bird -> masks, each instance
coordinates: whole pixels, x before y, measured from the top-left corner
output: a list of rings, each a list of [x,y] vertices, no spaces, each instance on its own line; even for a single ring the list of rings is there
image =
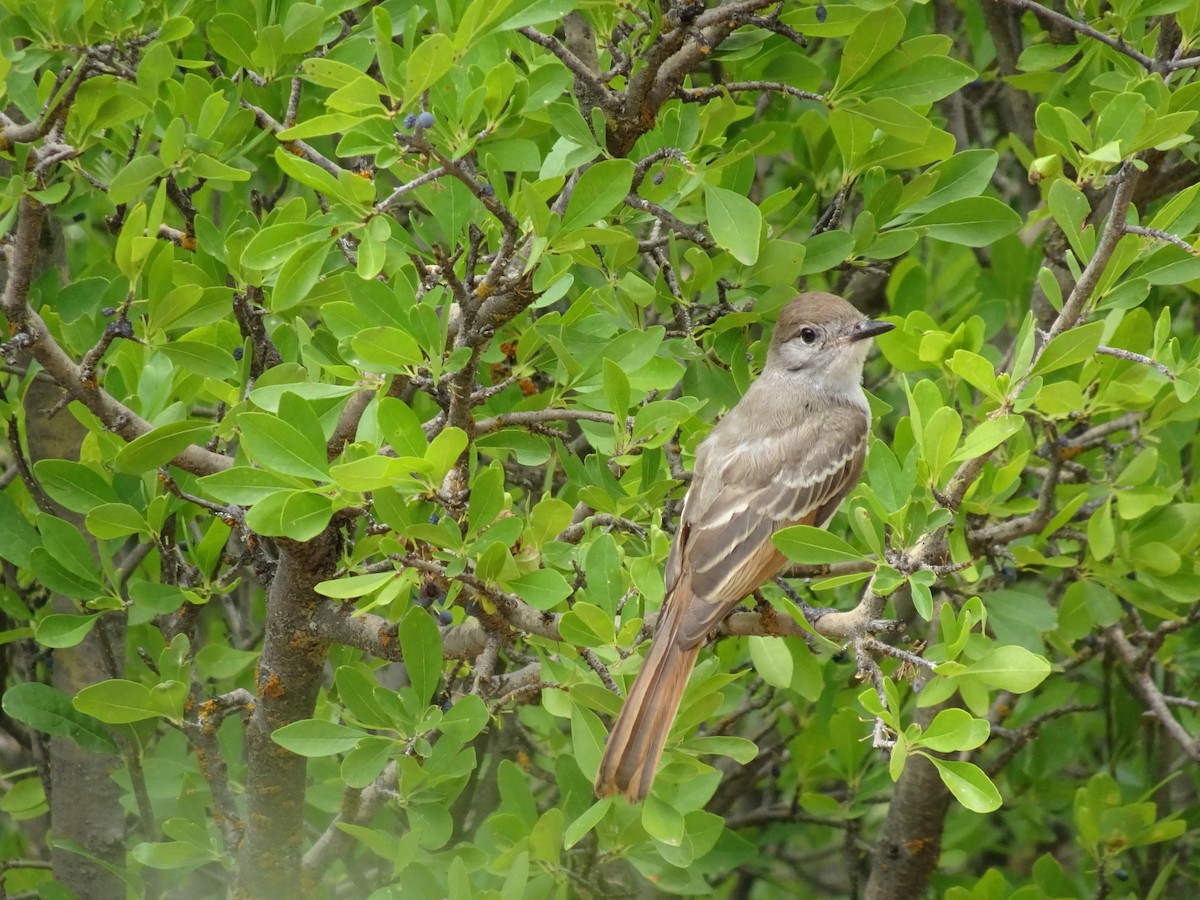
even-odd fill
[[[697,448],[692,476],[665,568],[665,597],[652,643],[607,740],[594,785],[598,798],[622,794],[633,804],[647,797],[691,672],[708,634],[747,596],[782,569],[787,560],[771,540],[780,528],[801,524],[824,527],[859,480],[864,463],[872,416],[861,383],[870,339],[895,327],[891,323],[866,317],[845,299],[831,293],[815,291],[800,294],[781,309],[762,371],[745,394]]]

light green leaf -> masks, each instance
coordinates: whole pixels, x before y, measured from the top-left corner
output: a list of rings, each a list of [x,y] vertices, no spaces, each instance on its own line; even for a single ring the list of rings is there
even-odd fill
[[[951,463],[978,457],[990,452],[1019,431],[1025,425],[1022,415],[1007,414],[993,419],[985,420],[968,435],[962,446],[951,458]]]
[[[351,750],[367,735],[360,730],[324,720],[307,719],[291,723],[273,732],[271,736],[273,741],[288,751],[307,758],[331,756]]]
[[[151,695],[150,691],[144,684],[124,679],[113,679],[87,686],[77,693],[72,702],[76,709],[101,721],[113,724],[125,724],[161,716],[163,711]]]
[[[291,490],[281,490],[273,493],[254,505],[247,514],[246,521],[251,530],[267,536],[284,536],[299,541],[311,540],[323,531],[332,517],[332,508],[329,496],[307,491]]]
[[[937,752],[949,752],[974,749],[982,745],[990,733],[990,726],[987,720],[973,717],[965,710],[957,708],[941,710],[927,728],[921,734],[919,744]]]
[[[746,197],[732,191],[717,187],[707,186],[705,192],[705,207],[710,229],[717,244],[728,251],[740,262],[746,265],[753,265],[758,258],[762,225],[762,214],[756,205]]]
[[[790,651],[786,644],[777,638],[758,636],[750,636],[749,641],[749,651],[755,669],[767,684],[779,688],[788,688],[791,684],[793,672],[793,659]]]
[[[982,247],[1015,232],[1022,223],[1020,215],[1005,203],[990,197],[973,197],[952,201],[912,220],[909,226],[926,228],[929,237],[948,242],[973,247]]]
[[[591,225],[608,216],[620,205],[629,193],[635,165],[627,159],[600,161],[585,171],[576,184],[569,201],[563,219],[562,234]]]
[[[944,784],[964,807],[976,813],[990,813],[1001,807],[1002,799],[996,787],[982,770],[973,763],[943,760],[932,756],[927,756],[937,769]]]
[[[1047,677],[1051,669],[1050,664],[1045,658],[1016,645],[1009,645],[995,648],[979,660],[969,664],[963,675],[978,678],[992,687],[1016,693],[1025,693],[1033,689]]]
[[[5,713],[28,726],[49,735],[67,737],[85,749],[98,753],[117,754],[117,747],[107,730],[97,719],[76,710],[66,696],[51,686],[36,682],[24,682],[9,687],[3,692],[2,706]]]
[[[1043,350],[1030,372],[1029,377],[1046,374],[1075,364],[1090,358],[1096,351],[1105,327],[1104,322],[1096,321],[1067,330],[1050,341]]]
[[[794,562],[805,564],[825,564],[839,562],[866,560],[866,556],[844,540],[822,529],[804,525],[799,525],[783,529],[773,535],[773,541],[778,549]]]
[[[245,412],[239,416],[237,421],[247,453],[265,467],[286,475],[323,480],[328,478],[325,448],[323,444],[318,446],[296,427],[277,416],[265,413]]]
[[[192,444],[203,444],[212,433],[212,425],[189,420],[183,420],[162,425],[139,437],[121,449],[115,458],[114,467],[119,471],[139,474],[156,469],[172,460]]]
[[[442,646],[440,633],[428,611],[415,605],[406,614],[399,624],[399,640],[410,683],[421,705],[428,705],[441,678]]]

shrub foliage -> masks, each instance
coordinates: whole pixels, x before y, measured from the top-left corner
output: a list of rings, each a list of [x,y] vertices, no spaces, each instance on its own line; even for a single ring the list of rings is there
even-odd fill
[[[850,2],[478,0],[236,3],[187,0],[4,1],[0,30],[4,355],[0,408],[7,423],[0,511],[2,677],[0,875],[10,895],[491,897],[618,896],[651,891],[739,896],[917,896],[929,886],[948,897],[1183,896],[1196,892],[1197,703],[1200,511],[1194,474],[1200,381],[1195,332],[1200,216],[1200,6],[1187,0]],[[776,538],[795,565],[719,628],[694,675],[652,796],[641,806],[591,796],[606,725],[638,666],[663,595],[662,568],[695,447],[761,368],[770,322],[799,287],[832,290],[897,325],[867,369],[876,427],[864,478],[826,532],[796,527]]]

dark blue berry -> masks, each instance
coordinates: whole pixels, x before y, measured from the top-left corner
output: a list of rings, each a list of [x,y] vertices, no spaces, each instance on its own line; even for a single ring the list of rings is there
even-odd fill
[[[233,348],[232,355],[235,360],[241,360],[244,355],[244,348],[240,346]]]
[[[406,130],[411,130],[417,125],[417,118],[416,114],[410,113],[403,117],[403,125]]]
[[[654,176],[653,180],[653,184],[657,185],[661,185],[665,178],[665,173],[660,171]]]
[[[101,311],[103,316],[109,317],[115,314],[116,312],[115,308],[110,306],[105,306]]]
[[[453,620],[453,615],[449,611],[443,610],[438,613],[437,619],[439,624],[444,626],[452,624]]]
[[[495,192],[493,185],[486,183],[481,186],[481,194],[486,197],[490,197],[494,196]]]
[[[818,23],[825,23],[827,16],[827,11],[823,1],[816,6],[815,15]]]
[[[430,128],[434,125],[435,120],[433,114],[427,111],[420,113],[417,117],[416,122],[417,126],[423,129]]]
[[[439,521],[439,517],[437,513],[432,513],[428,519],[428,523],[432,525],[436,525]]]

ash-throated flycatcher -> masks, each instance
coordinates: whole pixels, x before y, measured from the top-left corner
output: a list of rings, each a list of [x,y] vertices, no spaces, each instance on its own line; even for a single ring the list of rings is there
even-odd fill
[[[894,326],[866,318],[844,299],[829,293],[809,292],[794,299],[780,313],[763,370],[743,398],[698,446],[692,479],[665,569],[666,596],[652,645],[608,739],[594,787],[600,797],[623,792],[632,803],[643,799],[649,791],[689,676],[705,638],[741,600],[781,570],[786,560],[771,541],[773,532],[796,523],[824,527],[862,472],[871,418],[861,381],[870,339]]]

